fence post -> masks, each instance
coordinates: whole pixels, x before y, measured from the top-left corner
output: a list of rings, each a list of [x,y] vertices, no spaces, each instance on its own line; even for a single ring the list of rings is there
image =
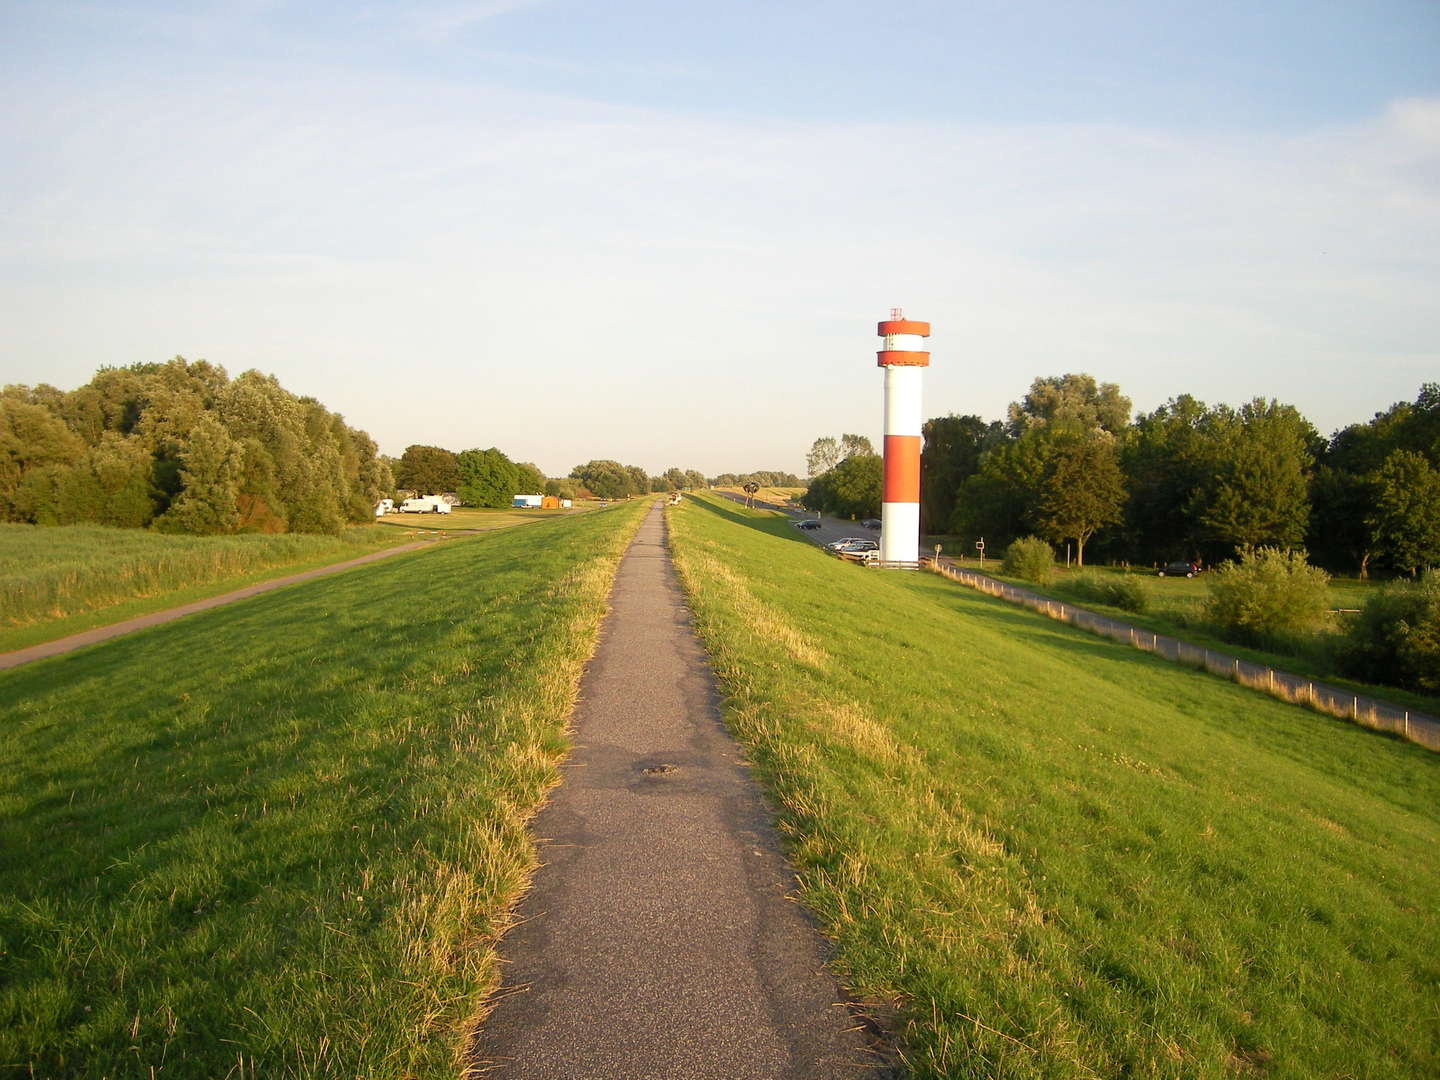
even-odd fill
[[[1238,658],[1234,658],[1232,662],[1232,677],[1235,682],[1239,683],[1240,679],[1239,672],[1239,662]]]
[[[1409,723],[1408,710],[1404,714],[1404,734],[1407,739],[1409,738]]]
[[[1358,720],[1358,696],[1352,697],[1352,720]]]
[[[1274,670],[1267,667],[1269,692],[1272,696],[1274,693]]]

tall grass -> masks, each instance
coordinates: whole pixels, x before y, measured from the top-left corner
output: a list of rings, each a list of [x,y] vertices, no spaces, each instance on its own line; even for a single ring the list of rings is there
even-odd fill
[[[783,524],[735,507],[688,502],[670,511],[677,561],[726,696],[726,714],[775,799],[806,903],[838,947],[837,961],[854,993],[897,1001],[905,1060],[919,1077],[1054,1078],[1414,1077],[1440,1074],[1440,756],[1348,724],[1290,707],[925,575],[861,569],[822,558]]]
[[[462,1072],[461,1054],[495,976],[491,944],[534,863],[526,820],[554,779],[580,670],[593,645],[616,564],[645,507],[638,505],[445,544],[419,561],[390,562],[309,583],[0,675],[0,1063],[25,1075],[78,1078],[223,1077],[449,1078]]]
[[[97,609],[137,597],[151,596],[333,554],[338,558],[398,540],[395,535],[372,526],[354,527],[338,537],[296,534],[205,537],[160,534],[142,530],[86,525],[51,527],[0,523],[0,627],[14,627]]]

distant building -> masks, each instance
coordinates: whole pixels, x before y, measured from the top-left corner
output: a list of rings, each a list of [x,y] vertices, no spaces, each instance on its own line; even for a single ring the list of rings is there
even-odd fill
[[[541,508],[544,500],[544,496],[537,494],[518,494],[513,497],[512,508]]]

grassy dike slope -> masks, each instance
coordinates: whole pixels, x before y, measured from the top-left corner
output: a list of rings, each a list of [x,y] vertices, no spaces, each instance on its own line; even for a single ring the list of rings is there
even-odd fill
[[[491,942],[503,913],[527,878],[534,857],[524,824],[554,777],[579,672],[593,645],[615,567],[645,508],[635,505],[451,543],[440,550],[305,584],[0,676],[0,1063],[48,1077],[445,1077],[459,1074],[458,1054],[494,975]]]
[[[855,992],[898,1000],[907,1062],[919,1077],[1416,1077],[1440,1072],[1440,756],[1115,645],[928,575],[873,571],[824,557],[775,516],[693,499],[669,512],[678,564],[727,698],[727,715],[776,800],[807,903],[839,948],[838,963]]]

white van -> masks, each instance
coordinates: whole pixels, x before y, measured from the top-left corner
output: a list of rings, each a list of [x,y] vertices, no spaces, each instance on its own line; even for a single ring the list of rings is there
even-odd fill
[[[419,498],[406,499],[400,506],[400,513],[432,513],[449,514],[452,509],[451,505],[438,495],[432,495]]]

